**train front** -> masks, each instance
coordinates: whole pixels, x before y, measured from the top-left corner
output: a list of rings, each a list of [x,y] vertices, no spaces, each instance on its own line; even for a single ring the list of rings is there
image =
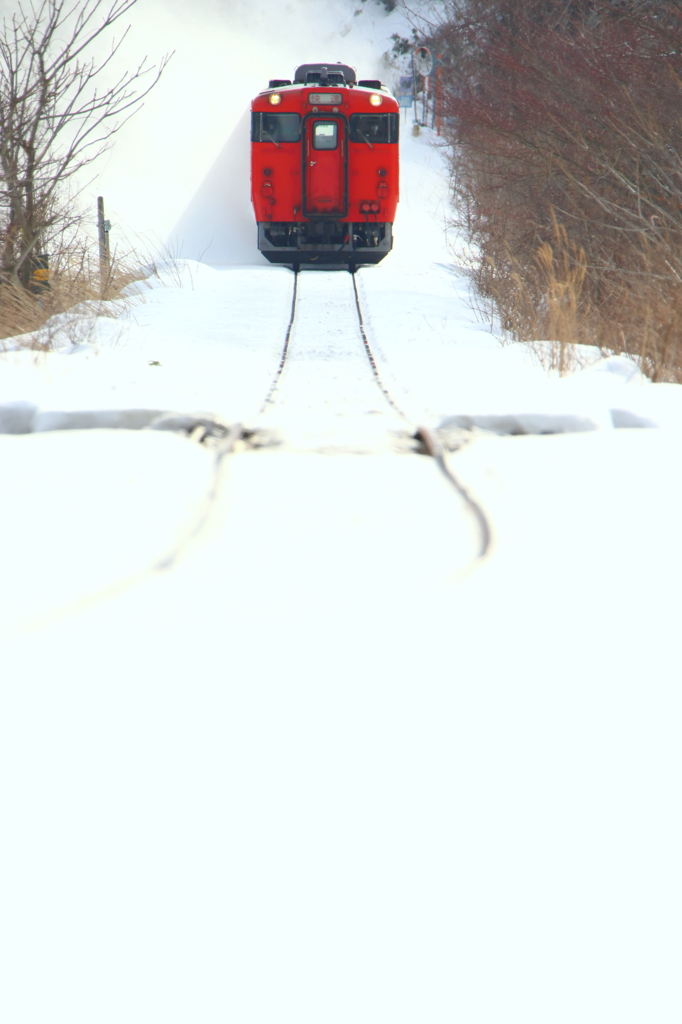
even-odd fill
[[[387,88],[375,80],[356,81],[354,69],[342,64],[305,64],[297,69],[293,81],[275,80],[252,102],[251,171],[252,201],[258,227],[258,247],[270,262],[285,264],[297,270],[304,265],[321,268],[346,267],[352,271],[359,265],[378,263],[392,247],[393,225],[399,194],[399,161],[398,157],[399,107]]]

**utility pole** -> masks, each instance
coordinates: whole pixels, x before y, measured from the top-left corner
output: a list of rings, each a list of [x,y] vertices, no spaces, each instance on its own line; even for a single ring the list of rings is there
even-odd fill
[[[411,58],[412,68],[413,90],[414,119],[414,123],[418,125],[417,98],[417,75],[415,65],[415,55],[412,51]]]
[[[100,283],[102,295],[104,295],[109,279],[110,271],[110,248],[109,243],[110,221],[104,219],[104,201],[101,195],[97,199],[98,225],[99,251],[100,273]]]

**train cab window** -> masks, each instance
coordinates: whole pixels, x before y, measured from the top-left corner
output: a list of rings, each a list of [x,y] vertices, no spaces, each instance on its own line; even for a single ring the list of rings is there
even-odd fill
[[[328,73],[324,80],[321,72],[308,72],[306,76],[306,84],[342,85],[344,85],[345,81],[343,73]]]
[[[313,148],[316,150],[336,150],[338,143],[338,124],[334,121],[315,121],[313,129]]]
[[[252,142],[273,142],[277,144],[284,142],[299,142],[301,131],[300,124],[301,120],[300,115],[293,113],[252,113]]]
[[[399,114],[353,114],[350,119],[350,129],[351,141],[357,143],[397,143],[399,132]]]

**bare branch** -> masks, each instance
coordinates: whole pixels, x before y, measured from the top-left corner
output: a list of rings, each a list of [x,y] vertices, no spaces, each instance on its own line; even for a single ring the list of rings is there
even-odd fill
[[[58,199],[66,182],[109,148],[115,135],[142,105],[146,96],[155,87],[172,54],[164,56],[157,65],[149,65],[147,58],[131,71],[123,72],[113,84],[99,91],[97,82],[119,54],[131,26],[127,26],[103,58],[88,57],[88,48],[132,9],[138,0],[30,0],[20,5],[12,17],[1,22],[0,33],[0,279],[28,281],[28,257],[40,247],[55,226],[72,217]]]

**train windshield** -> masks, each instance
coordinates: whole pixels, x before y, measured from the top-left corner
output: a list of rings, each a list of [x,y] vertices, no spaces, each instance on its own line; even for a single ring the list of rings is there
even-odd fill
[[[313,137],[313,148],[316,150],[333,150],[337,148],[338,142],[338,126],[336,122],[332,121],[325,122],[319,121],[314,122]]]
[[[253,117],[252,132],[252,141],[259,142],[266,142],[271,141],[278,144],[284,142],[296,142],[300,141],[301,130],[300,126],[301,120],[300,115],[293,113],[255,113]]]
[[[399,123],[397,114],[353,114],[350,119],[350,127],[351,141],[359,143],[365,142],[370,144],[377,143],[390,143],[398,141],[398,133]]]
[[[328,73],[325,80],[323,81],[321,72],[308,72],[306,76],[306,84],[343,85],[345,84],[345,79],[343,73]]]

